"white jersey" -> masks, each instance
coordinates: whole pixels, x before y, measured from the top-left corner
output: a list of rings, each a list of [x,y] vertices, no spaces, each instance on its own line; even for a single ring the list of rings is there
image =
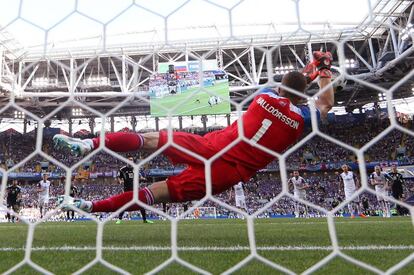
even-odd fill
[[[300,176],[298,178],[294,177],[290,178],[289,181],[290,182],[293,184],[294,188],[294,197],[298,199],[306,199],[306,192],[304,188],[306,186],[306,182],[304,178]]]
[[[356,189],[355,177],[352,171],[348,171],[347,173],[343,172],[340,175],[341,178],[343,182],[344,186],[345,199],[348,199],[355,193]],[[353,200],[359,203],[359,198],[357,198]]]
[[[340,175],[342,179],[344,186],[344,190],[345,192],[350,191],[355,191],[356,187],[356,184],[354,178],[355,177],[352,171],[348,171],[347,173],[343,172]]]
[[[304,178],[300,176],[298,178],[294,177],[290,178],[289,181],[290,182],[292,183],[294,187],[294,191],[299,191],[297,190],[303,191],[305,186],[306,186],[306,182]]]
[[[378,174],[375,172],[374,171],[371,175],[371,180],[372,180],[376,183],[375,187],[384,188],[386,185],[386,173],[385,173],[381,171],[380,174]]]
[[[238,182],[240,183],[234,185],[233,187],[235,192],[235,199],[236,207],[238,207],[247,210],[247,208],[246,204],[244,191],[243,187],[243,183],[242,182]]]
[[[233,186],[235,192],[235,196],[238,197],[243,197],[245,196],[243,187],[243,183],[241,182],[238,183]]]
[[[46,198],[48,198],[49,197],[50,185],[51,184],[50,181],[46,180],[47,181],[41,180],[39,183],[40,188],[39,197]]]
[[[382,172],[379,173],[381,174],[377,174],[376,172],[373,172],[370,177],[375,183],[378,183],[375,186],[375,190],[377,194],[377,200],[380,201],[387,200],[382,196],[387,196],[388,194],[388,192],[386,190],[386,173]]]

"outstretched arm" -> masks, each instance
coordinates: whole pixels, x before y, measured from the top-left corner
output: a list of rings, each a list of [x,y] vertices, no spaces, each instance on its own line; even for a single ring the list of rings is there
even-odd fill
[[[334,91],[333,86],[331,83],[331,78],[320,78],[318,84],[319,84],[320,90],[324,90],[324,91],[318,98],[315,102],[316,108],[319,109],[322,118],[326,118],[329,111],[330,111],[334,104]]]
[[[331,81],[332,75],[331,70],[332,54],[329,52],[314,51],[313,54],[314,60],[310,63],[304,68],[303,73],[307,79],[308,84],[319,77],[319,82],[318,82],[320,89],[324,91],[318,98],[315,103],[317,109],[319,109],[322,118],[326,118],[327,114],[334,104],[334,90]]]
[[[343,190],[344,185],[343,180],[344,179],[340,176],[339,172],[336,171],[335,174],[337,178],[337,180],[339,184],[339,189],[342,190]]]
[[[292,183],[291,179],[288,179],[288,190],[291,190],[293,186],[293,181]]]
[[[374,177],[373,176],[372,174],[370,178],[371,185],[375,186],[376,184],[377,186],[377,183]]]

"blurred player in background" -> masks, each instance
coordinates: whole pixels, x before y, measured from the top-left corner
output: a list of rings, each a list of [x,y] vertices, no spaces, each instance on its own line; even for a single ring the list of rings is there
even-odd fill
[[[289,188],[290,190],[293,185],[294,197],[295,199],[299,199],[306,200],[306,191],[309,187],[308,183],[306,181],[303,177],[300,176],[299,171],[295,170],[293,173],[293,177],[291,177],[288,181]],[[301,213],[300,208],[300,202],[296,201],[294,202],[295,212],[295,217],[299,219]],[[304,217],[308,217],[308,208],[305,204],[303,208],[304,212]]]
[[[184,132],[172,132],[172,141],[177,145],[205,158],[209,159],[225,148],[239,137],[238,125],[240,120],[243,125],[244,136],[250,143],[242,141],[230,148],[211,164],[211,175],[212,193],[217,194],[229,189],[235,184],[241,181],[246,182],[259,170],[267,166],[275,157],[255,145],[260,145],[274,152],[281,153],[294,144],[301,138],[305,126],[310,128],[310,107],[300,103],[307,101],[296,93],[304,94],[308,83],[318,78],[318,83],[323,92],[315,99],[317,117],[325,117],[334,104],[334,93],[331,81],[332,74],[330,70],[332,58],[331,53],[313,52],[313,61],[306,66],[303,72],[287,72],[282,79],[282,85],[276,89],[272,88],[263,88],[256,96],[240,119],[224,129],[211,132],[203,136]],[[168,157],[175,164],[186,164],[187,168],[178,175],[169,176],[167,180],[154,183],[150,187],[141,188],[138,192],[139,200],[149,205],[164,202],[181,202],[202,199],[206,193],[205,162],[186,154],[172,145],[161,152]],[[105,146],[116,152],[126,152],[138,150],[146,150],[152,152],[164,147],[169,141],[168,130],[149,133],[109,133],[105,135]],[[101,201],[94,202],[81,200],[70,201],[63,199],[64,204],[70,203],[88,212],[108,212],[115,211],[132,200],[133,192],[126,192]],[[84,155],[99,147],[100,142],[99,138],[81,140],[58,134],[54,136],[55,148],[68,148],[76,155]],[[141,209],[138,205],[132,205],[129,210]]]
[[[233,186],[234,192],[235,203],[236,207],[243,210],[247,213],[248,213],[248,209],[247,208],[243,182],[239,182]],[[230,190],[230,199],[233,198],[231,188]],[[242,216],[241,214],[241,218],[244,218],[243,214]]]
[[[76,180],[77,179],[73,178],[71,184],[69,196],[73,198],[77,197],[79,195],[79,191],[76,185]],[[67,217],[67,221],[74,221],[75,211],[71,210],[68,210],[66,213]]]
[[[359,181],[355,174],[351,171],[349,171],[349,166],[345,164],[341,167],[343,172],[339,175],[339,179],[341,183],[345,196],[345,200],[350,200],[352,196],[360,186]],[[357,197],[348,203],[348,207],[351,218],[355,218],[355,213],[361,217],[366,218],[366,217],[361,211],[359,203],[360,203],[359,198],[360,197]]]
[[[222,101],[222,99],[220,97],[216,96],[211,96],[208,101],[209,106],[212,107],[215,105],[217,105],[221,103]]]
[[[44,215],[47,211],[49,203],[50,193],[50,187],[51,183],[48,179],[48,174],[43,172],[42,176],[42,180],[39,182],[38,187],[38,201],[40,213],[40,218],[43,218]]]
[[[118,174],[118,178],[120,183],[123,184],[124,188],[124,192],[129,192],[133,191],[134,172],[134,168],[131,165],[127,164],[127,165],[120,168]],[[146,215],[146,210],[142,208],[141,207],[140,212],[144,223],[148,223],[152,224],[153,223],[151,220],[147,220]],[[122,211],[119,215],[118,219],[116,223],[117,224],[121,224],[125,211]],[[139,176],[140,182],[142,182],[146,180],[140,173]],[[127,158],[132,162],[134,162],[134,157],[130,156]]]
[[[6,203],[7,201],[7,206],[9,209],[14,211],[14,213],[18,214],[20,209],[21,197],[21,189],[18,185],[18,181],[17,180],[13,180],[11,185],[7,187],[6,194],[7,194],[7,198]],[[15,222],[16,220],[16,216],[7,212],[6,217],[9,223],[10,222]]]
[[[193,212],[193,215],[195,219],[199,219],[200,215],[200,209],[197,207],[196,207]]]
[[[392,170],[388,174],[388,178],[391,185],[391,189],[392,195],[396,200],[401,200],[403,196],[403,191],[404,179],[402,174],[398,172],[398,171],[396,164],[392,165]],[[404,211],[402,207],[398,204],[397,203],[396,208],[398,215],[402,215]]]
[[[388,194],[387,188],[388,190],[387,174],[385,172],[381,171],[381,167],[377,165],[374,169],[376,170],[370,175],[370,179],[371,183],[375,188],[377,200],[381,208],[383,215],[383,217],[387,217],[387,218],[391,217],[390,206],[388,200],[384,197],[389,195]]]
[[[366,196],[362,196],[361,203],[365,215],[370,215],[369,208],[369,200]]]

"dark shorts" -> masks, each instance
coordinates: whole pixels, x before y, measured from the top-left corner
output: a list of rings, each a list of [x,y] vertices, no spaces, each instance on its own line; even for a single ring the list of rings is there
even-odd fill
[[[186,153],[174,146],[170,146],[162,152],[175,164],[186,164],[187,168],[179,174],[174,176],[170,176],[167,180],[167,184],[172,202],[180,202],[192,200],[198,200],[204,197],[206,193],[206,168],[203,161]],[[236,168],[237,164],[223,159],[219,157],[211,164],[211,173],[212,193],[217,194],[223,192],[242,180],[242,177]],[[189,133],[177,132],[173,132],[173,143],[192,152],[199,156],[209,159],[217,153],[213,145],[205,138],[201,136]],[[166,131],[160,131],[158,148],[165,145],[168,139]],[[251,171],[253,175],[256,171]]]
[[[401,189],[397,188],[398,189],[392,189],[392,196],[396,199],[400,199],[402,197],[403,193],[402,187]]]
[[[7,201],[7,207],[13,209],[15,212],[19,210],[20,206],[20,203],[16,201]]]

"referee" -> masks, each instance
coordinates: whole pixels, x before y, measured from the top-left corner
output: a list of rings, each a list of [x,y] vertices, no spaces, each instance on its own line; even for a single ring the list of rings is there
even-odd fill
[[[7,187],[7,207],[13,210],[15,212],[13,213],[18,213],[20,207],[21,195],[21,189],[17,184],[17,180],[13,180],[11,185]],[[15,216],[10,214],[8,211],[6,217],[9,222],[15,222]]]
[[[396,164],[392,165],[392,171],[388,173],[388,177],[392,185],[391,184],[391,189],[392,195],[396,200],[400,200],[402,198],[403,194],[403,189],[404,179],[401,173],[398,172]],[[398,204],[397,204],[396,208],[398,215],[402,215],[404,211],[402,207]]]
[[[124,192],[133,191],[133,183],[134,173],[133,168],[131,165],[127,164],[127,165],[120,168],[118,174],[119,182],[123,184],[124,186]],[[140,210],[142,217],[144,223],[154,223],[150,220],[146,220],[146,212],[144,208],[141,208]],[[125,211],[122,211],[119,215],[118,220],[115,224],[121,224]],[[134,159],[131,155],[127,159],[134,163]],[[145,178],[141,177],[141,175],[139,175],[141,180],[145,180]]]

